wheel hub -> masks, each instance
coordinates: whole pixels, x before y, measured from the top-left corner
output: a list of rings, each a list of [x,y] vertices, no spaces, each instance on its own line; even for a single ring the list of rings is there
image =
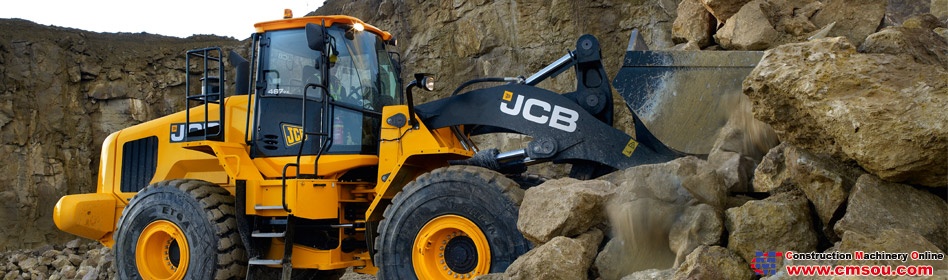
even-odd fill
[[[475,224],[466,218],[455,215],[444,215],[433,219],[423,226],[415,238],[412,255],[412,263],[418,279],[468,279],[489,273],[490,267],[490,249],[485,235]]]
[[[170,221],[162,220],[157,220],[145,227],[139,237],[136,247],[137,251],[135,255],[139,274],[145,279],[183,279],[186,271],[189,260],[189,254],[186,240],[183,231],[176,225]]]
[[[476,246],[471,238],[467,236],[456,236],[448,241],[444,251],[445,262],[450,269],[458,273],[465,274],[473,270],[477,264],[477,250]]]

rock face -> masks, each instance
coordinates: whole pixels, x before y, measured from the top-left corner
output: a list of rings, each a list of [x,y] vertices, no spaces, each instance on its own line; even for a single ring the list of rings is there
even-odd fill
[[[14,164],[4,165],[0,177],[0,199],[6,202],[0,209],[0,249],[28,248],[64,242],[72,237],[57,230],[51,218],[53,206],[62,195],[69,193],[85,193],[94,191],[101,144],[107,135],[120,129],[182,109],[184,98],[184,54],[186,50],[212,45],[237,46],[237,41],[213,37],[173,38],[143,34],[99,34],[77,30],[42,26],[22,20],[0,20],[0,151],[0,161]]]
[[[536,244],[543,244],[558,236],[572,237],[588,231],[590,227],[602,223],[605,218],[602,210],[607,200],[614,192],[615,186],[608,182],[596,180],[588,181],[580,181],[573,179],[561,179],[546,182],[525,192],[521,207],[517,226],[527,239]]]
[[[948,248],[948,203],[943,199],[931,193],[900,184],[883,182],[873,175],[866,175],[859,177],[848,200],[849,204],[845,215],[835,226],[836,233],[840,235],[852,231],[875,236],[887,229],[904,229],[912,231],[924,237],[944,251]]]
[[[948,135],[948,115],[942,113],[948,110],[948,80],[943,79],[948,74],[943,65],[929,65],[917,63],[912,57],[881,54],[860,54],[847,39],[836,37],[806,43],[790,44],[770,50],[744,83],[744,91],[754,102],[754,113],[756,117],[772,125],[782,140],[811,151],[855,162],[868,171],[886,180],[937,187],[948,186]]]

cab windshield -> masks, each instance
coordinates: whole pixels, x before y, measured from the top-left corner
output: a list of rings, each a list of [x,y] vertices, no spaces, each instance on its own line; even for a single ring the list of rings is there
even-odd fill
[[[370,32],[346,31],[345,25],[340,28],[335,27],[327,29],[334,45],[330,58],[329,83],[330,93],[335,101],[360,107],[366,110],[380,112],[382,107],[388,105],[401,104],[396,70],[381,38]],[[266,84],[262,92],[266,95],[302,95],[305,87],[308,83],[320,84],[321,76],[317,69],[316,60],[319,53],[308,48],[303,29],[267,32],[266,43],[262,46],[261,75]],[[310,87],[308,95],[317,96],[316,91]]]

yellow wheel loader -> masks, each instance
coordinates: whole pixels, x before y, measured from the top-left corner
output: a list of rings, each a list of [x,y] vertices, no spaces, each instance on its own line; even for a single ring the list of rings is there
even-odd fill
[[[588,35],[579,38],[575,49],[530,77],[476,79],[462,85],[449,97],[417,106],[412,103],[413,89],[433,90],[433,76],[418,73],[404,86],[399,64],[386,48],[396,42],[392,35],[350,16],[315,16],[256,23],[249,61],[232,52],[227,59],[236,72],[234,81],[224,81],[225,57],[220,47],[187,51],[186,110],[112,133],[103,143],[96,193],[63,196],[54,209],[54,221],[61,230],[100,242],[114,249],[119,279],[299,279],[339,277],[346,267],[384,279],[469,279],[475,276],[503,271],[518,257],[532,247],[517,230],[518,207],[530,177],[522,175],[528,165],[545,162],[572,163],[572,177],[593,178],[620,168],[667,161],[683,155],[659,142],[636,116],[636,139],[612,127],[612,88],[601,63],[598,40]],[[523,150],[478,149],[469,136],[497,132],[520,133],[534,138]],[[577,91],[561,94],[535,87],[540,81],[570,69],[576,71]],[[625,80],[619,88],[624,96],[637,96],[656,87]],[[637,52],[634,58],[653,66],[669,54]],[[494,81],[501,85],[464,91],[469,84]],[[626,97],[630,106],[654,102]],[[743,76],[756,63],[752,54]],[[635,71],[619,75],[625,79],[637,75]],[[643,45],[633,34],[633,45]]]

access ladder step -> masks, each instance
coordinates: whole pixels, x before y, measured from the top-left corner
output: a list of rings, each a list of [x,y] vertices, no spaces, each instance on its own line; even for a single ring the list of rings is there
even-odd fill
[[[254,208],[256,210],[261,210],[259,211],[266,210],[284,210],[283,206],[279,205],[255,205]]]
[[[284,232],[264,232],[254,231],[251,235],[252,237],[259,238],[281,238],[285,237],[286,233]]]
[[[251,265],[279,265],[283,264],[283,261],[279,259],[274,259],[276,260],[270,259],[263,259],[253,258],[249,260],[248,264]]]

